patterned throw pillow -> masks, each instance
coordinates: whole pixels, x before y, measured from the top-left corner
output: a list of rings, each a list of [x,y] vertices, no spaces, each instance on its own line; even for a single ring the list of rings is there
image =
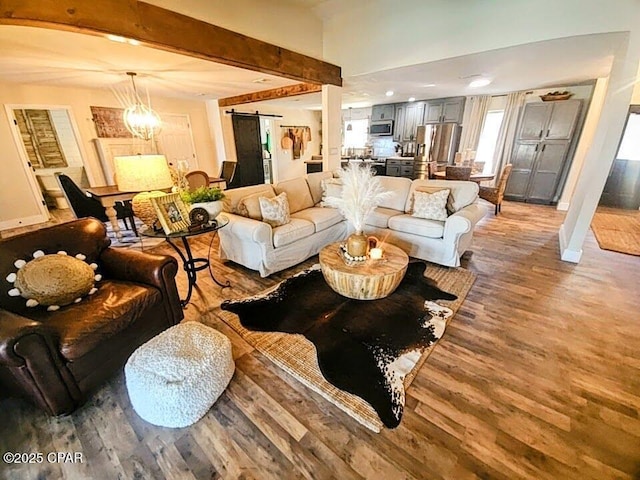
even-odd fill
[[[284,225],[290,222],[290,218],[289,205],[286,192],[283,192],[272,199],[264,197],[259,197],[260,208],[263,221],[269,224],[273,227]]]
[[[424,192],[432,194],[433,193],[444,190],[450,190],[445,187],[427,186],[419,186],[414,190],[420,192]],[[455,213],[455,209],[453,207],[453,202],[451,193],[450,192],[447,202],[447,209],[448,215]]]
[[[414,191],[414,207],[412,216],[419,218],[442,221],[446,220],[448,215],[446,207],[448,197],[450,192],[449,188],[432,193]]]

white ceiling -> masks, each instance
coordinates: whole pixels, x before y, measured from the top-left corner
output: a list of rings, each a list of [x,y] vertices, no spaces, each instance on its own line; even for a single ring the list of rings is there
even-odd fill
[[[12,26],[0,26],[0,82],[42,85],[120,89],[131,84],[125,72],[132,71],[137,73],[136,82],[138,87],[154,95],[202,100],[222,98],[254,91],[291,85],[298,82],[287,79],[150,48],[111,41],[103,37],[39,28]],[[264,82],[254,83],[261,78]]]
[[[202,100],[219,98],[295,84],[291,80],[144,47],[114,42],[101,37],[29,27],[0,26],[0,82],[81,87],[122,89],[130,83],[125,71],[138,72],[137,86],[153,95]],[[343,107],[356,107],[382,103],[403,102],[412,96],[419,100],[471,94],[496,94],[519,90],[578,84],[608,74],[611,67],[613,49],[623,35],[614,33],[574,37],[524,45],[351,77],[344,79]],[[321,108],[320,93],[269,101],[270,105],[297,108]],[[471,90],[467,84],[478,75],[493,80],[489,86]],[[322,0],[294,0],[312,6],[327,3]],[[384,95],[387,89],[396,92],[391,98]],[[259,79],[265,79],[265,83],[255,83]]]

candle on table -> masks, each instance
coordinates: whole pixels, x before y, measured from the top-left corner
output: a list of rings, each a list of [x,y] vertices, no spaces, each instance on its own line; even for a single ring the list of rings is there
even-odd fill
[[[378,260],[382,258],[383,254],[383,250],[380,248],[373,248],[371,249],[370,250],[369,255],[371,259]]]

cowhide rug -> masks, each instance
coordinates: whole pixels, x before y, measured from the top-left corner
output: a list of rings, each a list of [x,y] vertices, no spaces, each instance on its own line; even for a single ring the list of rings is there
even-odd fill
[[[453,314],[451,309],[435,304],[434,300],[455,300],[457,296],[441,290],[430,280],[424,277],[425,262],[414,262],[409,264],[406,275],[396,291],[386,298],[372,301],[354,300],[335,293],[326,283],[318,267],[306,270],[282,282],[269,292],[241,300],[225,300],[220,308],[237,314],[242,325],[249,330],[264,332],[278,332],[302,334],[315,345],[319,367],[326,380],[337,387],[360,397],[372,406],[386,427],[394,428],[400,423],[404,406],[404,377],[416,365],[423,351],[438,340],[444,332],[447,318]]]

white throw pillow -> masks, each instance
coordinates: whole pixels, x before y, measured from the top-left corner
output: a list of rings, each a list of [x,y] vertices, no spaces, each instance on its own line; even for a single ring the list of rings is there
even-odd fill
[[[343,187],[341,179],[337,178],[331,178],[329,179],[323,179],[321,183],[322,191],[322,199],[321,206],[326,206],[325,202],[327,201],[327,198],[341,198],[342,194]]]
[[[449,188],[432,193],[414,191],[414,206],[412,216],[414,217],[426,219],[443,221],[447,219],[447,201],[450,192]]]
[[[274,227],[284,225],[290,222],[290,216],[289,205],[286,192],[282,192],[282,193],[271,199],[264,197],[259,197],[260,208],[263,220],[265,222]]]

